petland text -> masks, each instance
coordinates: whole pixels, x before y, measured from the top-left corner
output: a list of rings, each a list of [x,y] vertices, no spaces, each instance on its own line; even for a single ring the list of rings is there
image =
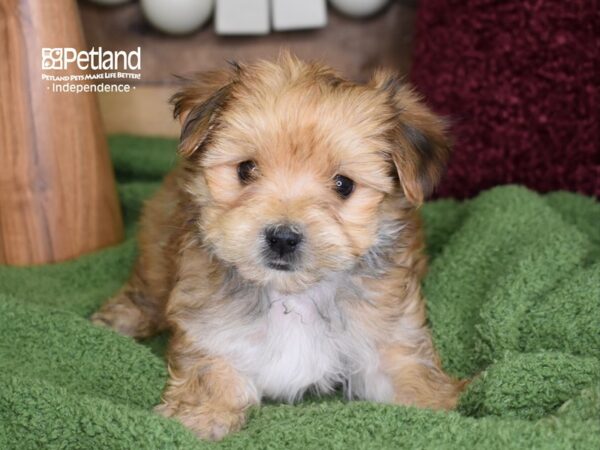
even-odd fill
[[[101,47],[78,51],[76,49],[66,47],[64,48],[42,48],[42,70],[64,70],[68,69],[70,65],[74,64],[81,70],[103,70],[107,71],[118,70],[141,70],[141,48],[138,46],[136,50],[128,51],[115,51],[105,50]]]

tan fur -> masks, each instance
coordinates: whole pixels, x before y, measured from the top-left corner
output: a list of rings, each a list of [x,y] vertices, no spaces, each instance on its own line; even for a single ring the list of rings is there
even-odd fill
[[[169,370],[170,376],[163,398],[163,403],[157,407],[156,411],[168,417],[176,416],[187,426],[195,430],[200,437],[215,440],[221,438],[231,431],[239,430],[244,423],[246,409],[259,401],[255,394],[247,392],[245,380],[223,359],[190,350],[194,347],[182,336],[175,334],[172,338]]]
[[[426,270],[421,224],[417,208],[439,180],[449,152],[443,122],[430,112],[410,88],[388,73],[378,72],[367,86],[350,83],[323,65],[304,63],[285,53],[277,62],[263,62],[198,77],[174,97],[175,113],[182,121],[181,164],[166,180],[160,192],[145,206],[140,228],[140,254],[129,284],[91,319],[132,337],[146,337],[169,327],[173,333],[168,356],[170,376],[159,412],[177,418],[203,438],[218,439],[242,426],[248,406],[259,403],[261,396],[286,389],[252,371],[252,357],[243,354],[266,340],[270,327],[291,319],[286,308],[295,304],[301,322],[289,322],[302,333],[298,339],[311,339],[311,328],[323,327],[337,347],[329,348],[323,340],[321,362],[339,370],[316,382],[316,390],[327,391],[338,378],[356,378],[358,385],[349,396],[435,408],[452,409],[464,384],[443,373],[426,324],[426,311],[419,284]],[[296,271],[285,272],[268,268],[261,257],[263,227],[281,221],[301,224],[306,239]],[[347,342],[365,350],[354,355],[359,369],[336,368],[337,355]],[[338,173],[355,181],[355,191],[345,200],[334,191],[332,179]],[[240,183],[236,167],[247,159],[257,163],[251,182]],[[276,313],[273,298],[281,299],[282,312]],[[302,388],[288,393],[290,398],[302,394]],[[223,341],[235,339],[237,330],[241,345]],[[329,307],[332,317],[318,309]],[[308,298],[314,300],[315,308],[306,304]]]

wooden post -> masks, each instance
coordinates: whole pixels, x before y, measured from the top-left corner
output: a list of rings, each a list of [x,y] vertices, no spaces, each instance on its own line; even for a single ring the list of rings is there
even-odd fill
[[[0,0],[0,264],[25,265],[62,261],[122,241],[123,225],[111,163],[95,93],[53,93],[49,83],[41,78],[42,47],[86,49],[76,3],[72,0]],[[63,70],[60,75],[70,75],[75,70]]]

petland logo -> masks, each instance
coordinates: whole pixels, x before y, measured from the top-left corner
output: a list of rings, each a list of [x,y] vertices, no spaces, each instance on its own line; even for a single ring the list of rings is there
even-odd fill
[[[78,51],[73,48],[42,48],[42,69],[41,78],[47,89],[54,93],[87,93],[122,92],[127,93],[137,88],[131,83],[141,80],[141,47],[131,51],[106,51],[99,47],[86,51]]]
[[[42,70],[67,70],[70,65],[74,64],[81,70],[107,71],[122,70],[128,70],[137,71],[141,70],[141,48],[127,52],[125,51],[107,51],[102,49],[102,47],[94,48],[88,51],[78,51],[73,48],[42,48]]]

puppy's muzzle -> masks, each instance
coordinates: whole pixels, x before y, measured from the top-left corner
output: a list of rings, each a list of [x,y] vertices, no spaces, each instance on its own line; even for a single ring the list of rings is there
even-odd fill
[[[267,245],[266,252],[267,265],[272,268],[279,270],[292,270],[292,264],[297,259],[299,251],[298,250],[303,240],[303,236],[293,225],[282,224],[267,227],[264,231],[265,240]]]

